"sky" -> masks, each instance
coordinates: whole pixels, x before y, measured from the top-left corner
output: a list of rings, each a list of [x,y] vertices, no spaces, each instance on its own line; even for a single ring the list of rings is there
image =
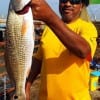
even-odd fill
[[[92,20],[97,20],[97,21],[100,21],[100,12],[99,9],[100,9],[100,4],[96,4],[96,5],[91,5],[88,7],[88,12],[89,12],[90,17]],[[6,0],[6,3],[5,0],[0,0],[0,17],[4,17],[7,16],[7,13],[8,13],[8,6],[9,6],[9,2],[10,2],[10,0]],[[59,2],[59,0],[46,0],[53,10],[59,15],[59,10],[58,10],[58,2]],[[96,1],[96,0],[93,0]],[[98,1],[98,0],[97,0]]]
[[[0,0],[0,16],[6,16],[7,15],[9,2],[11,0],[5,0],[7,1],[3,0]]]

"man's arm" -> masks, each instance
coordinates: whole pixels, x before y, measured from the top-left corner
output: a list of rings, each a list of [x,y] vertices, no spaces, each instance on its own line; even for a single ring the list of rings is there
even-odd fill
[[[90,47],[88,43],[85,39],[80,36],[76,34],[71,30],[68,27],[67,28],[65,24],[55,13],[45,1],[46,0],[32,0],[32,1],[31,5],[34,18],[40,20],[44,21],[53,31],[57,37],[58,37],[65,46],[65,47],[69,49],[69,51],[70,51],[77,56],[81,58],[83,58],[87,57],[87,56],[91,51]]]
[[[33,82],[39,73],[40,73],[41,69],[41,61],[33,57],[32,62],[31,70],[30,71],[29,75],[27,79],[27,83],[28,81],[27,85],[32,85]]]
[[[41,69],[41,61],[35,58],[32,59],[32,64],[30,72],[26,82],[26,89],[25,87],[26,95],[26,100],[30,100],[30,89],[33,82],[36,78],[39,73],[40,73]]]

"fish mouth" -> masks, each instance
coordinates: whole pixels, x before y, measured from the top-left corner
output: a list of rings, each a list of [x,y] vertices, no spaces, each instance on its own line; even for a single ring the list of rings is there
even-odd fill
[[[31,4],[31,2],[30,2],[24,6],[21,10],[16,11],[14,12],[21,15],[24,14],[28,12]]]

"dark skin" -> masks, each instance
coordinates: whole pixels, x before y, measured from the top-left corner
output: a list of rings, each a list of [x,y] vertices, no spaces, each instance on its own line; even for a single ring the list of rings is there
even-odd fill
[[[80,58],[83,59],[87,57],[91,51],[90,47],[86,40],[80,36],[78,35],[70,29],[67,27],[66,27],[65,23],[70,23],[76,20],[79,16],[81,10],[83,6],[83,4],[72,5],[69,1],[65,3],[61,3],[60,1],[59,5],[59,9],[62,17],[62,19],[59,18],[49,6],[46,2],[45,0],[32,0],[31,5],[32,10],[34,18],[35,19],[41,20],[43,21],[51,28],[54,33],[61,41],[65,46],[67,49],[75,55]],[[26,84],[26,94],[27,100],[30,100],[29,96],[30,94],[30,88],[37,75],[40,73],[41,65],[42,62],[38,60],[35,57],[34,59],[36,60],[33,60],[30,74],[29,73],[29,77]],[[52,19],[53,17],[53,21]],[[44,13],[41,13],[42,12]]]

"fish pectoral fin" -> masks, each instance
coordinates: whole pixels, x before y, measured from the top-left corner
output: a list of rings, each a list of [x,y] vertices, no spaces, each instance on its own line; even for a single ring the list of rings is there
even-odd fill
[[[22,25],[22,27],[21,32],[23,36],[27,31],[28,25],[28,23],[24,21]]]

